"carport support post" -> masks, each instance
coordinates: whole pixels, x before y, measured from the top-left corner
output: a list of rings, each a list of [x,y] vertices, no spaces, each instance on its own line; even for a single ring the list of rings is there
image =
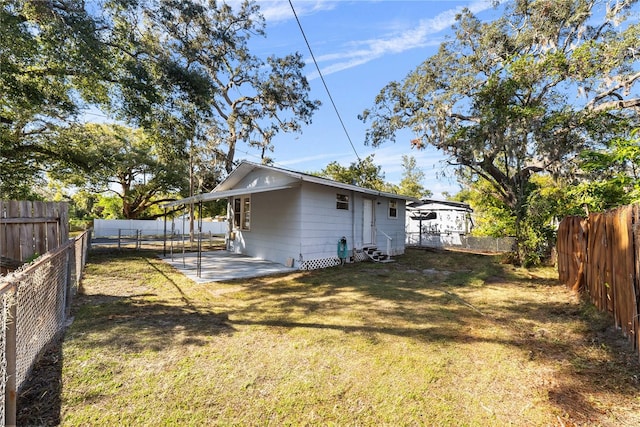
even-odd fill
[[[164,218],[163,216],[164,221],[164,225],[163,244],[163,257],[166,257],[166,251],[167,231],[167,209],[165,206],[164,211]]]
[[[198,212],[198,244],[197,267],[197,277],[200,278],[201,276],[201,272],[202,250],[202,201],[199,201]]]

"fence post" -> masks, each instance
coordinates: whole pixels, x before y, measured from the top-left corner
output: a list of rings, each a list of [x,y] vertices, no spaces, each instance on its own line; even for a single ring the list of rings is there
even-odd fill
[[[65,254],[67,268],[66,269],[66,276],[63,282],[63,289],[64,297],[63,295],[64,306],[61,315],[60,324],[64,324],[65,320],[70,316],[71,310],[71,303],[73,294],[72,291],[72,287],[75,279],[73,270],[76,269],[76,260],[75,241],[74,244],[69,246]],[[77,277],[77,272],[75,276]]]
[[[10,426],[15,426],[17,417],[17,386],[16,382],[17,338],[16,332],[17,326],[17,287],[13,286],[13,297],[9,299],[9,311],[5,341],[6,374],[7,376],[5,388],[5,425]]]

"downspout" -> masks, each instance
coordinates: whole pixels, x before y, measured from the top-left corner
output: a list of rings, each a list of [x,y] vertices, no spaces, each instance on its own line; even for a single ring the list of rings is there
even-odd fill
[[[355,198],[355,193],[352,189],[351,191],[352,209],[351,208],[352,214],[352,233],[351,237],[352,257],[355,262],[355,239],[356,231],[355,210],[355,205],[356,207]]]
[[[225,241],[226,239],[226,250],[231,252],[231,238],[233,230],[233,222],[234,212],[232,212],[233,202],[233,197],[228,197],[227,202],[227,231]]]
[[[299,204],[299,212],[300,218],[299,225],[300,223],[299,232],[299,248],[298,269],[301,269],[304,262],[303,249],[303,240],[304,224],[305,214],[303,210],[304,208],[303,198],[304,192],[303,188],[305,184],[302,180],[300,182],[298,198]]]
[[[165,206],[164,210],[163,223],[164,221],[163,241],[163,257],[166,257],[167,229],[167,209]]]

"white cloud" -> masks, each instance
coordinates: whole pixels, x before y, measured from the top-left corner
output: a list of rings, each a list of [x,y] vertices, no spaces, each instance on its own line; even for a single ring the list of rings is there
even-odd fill
[[[267,21],[274,23],[295,18],[288,0],[258,0],[261,12]],[[309,1],[292,0],[296,13],[299,17],[315,13],[322,11],[333,10],[339,2],[334,0],[330,1],[319,0]]]
[[[397,54],[412,49],[441,44],[441,39],[430,37],[450,27],[455,23],[455,17],[466,6],[459,6],[440,13],[433,18],[420,20],[416,26],[396,32],[386,37],[351,42],[346,46],[347,50],[335,53],[322,55],[315,58],[320,63],[329,65],[320,66],[324,76],[361,65],[389,54]],[[478,13],[490,8],[492,3],[488,0],[478,0],[465,5],[474,13]],[[311,80],[318,77],[318,72],[313,72],[307,78]]]

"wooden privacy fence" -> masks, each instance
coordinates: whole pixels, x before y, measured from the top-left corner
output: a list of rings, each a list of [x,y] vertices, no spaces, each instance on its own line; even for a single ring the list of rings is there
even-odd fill
[[[0,274],[5,274],[37,255],[41,255],[60,246],[68,241],[68,204],[63,202],[19,201],[10,201],[0,200]]]
[[[630,205],[603,213],[592,213],[587,218],[567,217],[560,223],[557,243],[559,280],[574,290],[586,293],[597,307],[612,314],[616,325],[633,344],[635,351],[640,353],[640,205]]]

